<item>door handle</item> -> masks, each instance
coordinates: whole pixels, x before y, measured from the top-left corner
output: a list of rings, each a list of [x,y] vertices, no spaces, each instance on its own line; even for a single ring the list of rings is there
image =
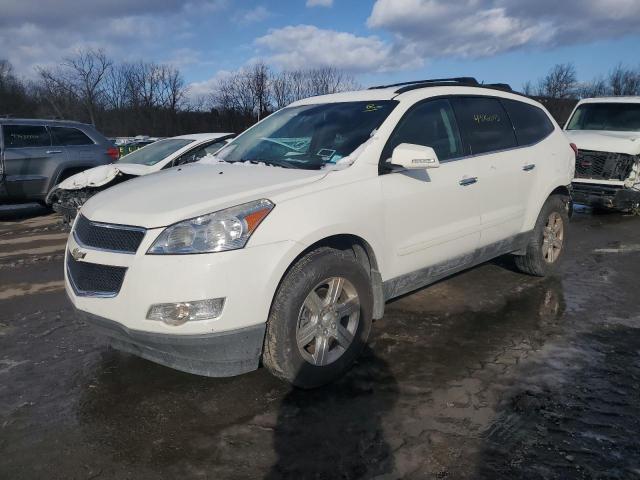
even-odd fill
[[[530,164],[523,166],[522,170],[523,169],[525,171],[530,171],[534,169],[535,169],[536,165],[534,164]]]
[[[472,185],[473,184],[477,183],[478,179],[477,177],[472,177],[468,178],[465,178],[459,181],[459,185],[464,186]]]
[[[62,150],[50,150],[46,151],[46,154],[57,154],[62,153]]]

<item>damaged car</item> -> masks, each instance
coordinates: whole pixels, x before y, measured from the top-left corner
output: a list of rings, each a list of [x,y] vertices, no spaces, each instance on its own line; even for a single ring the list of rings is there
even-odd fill
[[[573,182],[573,198],[575,202],[598,208],[640,213],[640,97],[586,98],[577,104],[565,127],[567,135],[577,147],[576,155],[575,178]]]
[[[338,377],[351,366],[365,346],[374,320],[384,317],[385,302],[503,254],[514,254],[516,267],[527,274],[544,276],[552,272],[564,256],[570,210],[570,192],[575,156],[563,131],[541,104],[498,85],[483,85],[471,78],[411,82],[308,98],[275,112],[241,134],[211,158],[123,183],[96,195],[84,205],[69,236],[65,258],[65,290],[81,317],[109,338],[115,348],[182,371],[214,377],[237,375],[264,366],[274,375],[302,388],[318,387]]]
[[[133,178],[145,175],[169,168],[197,161],[206,156],[215,153],[227,143],[235,135],[230,133],[204,133],[180,136],[159,140],[122,157],[113,163],[85,170],[67,178],[53,188],[47,196],[46,203],[63,216],[65,222],[71,222],[75,217],[79,209],[87,200],[98,192]]]

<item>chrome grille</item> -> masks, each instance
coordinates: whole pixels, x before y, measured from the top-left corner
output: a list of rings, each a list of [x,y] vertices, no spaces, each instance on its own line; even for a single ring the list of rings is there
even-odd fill
[[[122,285],[127,268],[125,267],[110,266],[77,261],[73,258],[70,252],[67,253],[67,273],[72,287],[77,295],[82,296],[91,296],[112,297],[118,294]]]
[[[576,160],[576,178],[582,178],[612,180],[625,180],[630,174],[637,157],[631,155],[616,153],[585,150],[579,150]]]
[[[143,227],[128,226],[113,224],[107,224],[96,222],[92,222],[80,214],[74,226],[74,235],[76,240],[80,245],[85,247],[115,252],[132,254],[136,252],[145,235],[146,231]]]

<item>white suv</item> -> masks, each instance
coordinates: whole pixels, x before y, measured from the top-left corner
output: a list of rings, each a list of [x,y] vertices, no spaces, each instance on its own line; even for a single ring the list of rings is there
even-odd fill
[[[91,198],[81,210],[68,241],[65,278],[68,296],[85,318],[109,336],[114,347],[180,370],[208,376],[230,376],[266,366],[272,373],[301,387],[315,387],[330,381],[350,366],[367,341],[372,320],[382,318],[386,301],[503,254],[512,253],[520,270],[538,276],[547,274],[560,259],[566,238],[575,155],[566,137],[542,105],[499,86],[479,86],[472,78],[441,81],[423,81],[309,98],[274,113],[229,143],[212,159],[172,169],[115,186]]]
[[[574,201],[600,208],[607,208],[640,213],[640,97],[611,97],[609,98],[593,98],[581,100],[577,105],[565,127],[569,138],[578,148],[576,163],[576,177],[573,182]]]

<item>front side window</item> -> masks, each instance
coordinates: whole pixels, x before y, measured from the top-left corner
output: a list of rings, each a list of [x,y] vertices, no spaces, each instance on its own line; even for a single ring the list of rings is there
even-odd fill
[[[370,138],[372,132],[378,128],[397,104],[397,102],[388,100],[384,101],[330,103],[286,108],[273,114],[235,139],[232,143],[222,149],[217,155],[222,160],[229,162],[258,162],[292,168],[318,169],[328,164],[334,164],[351,153]]]
[[[451,100],[464,138],[470,149],[470,153],[475,155],[517,147],[517,143],[512,124],[500,101],[494,98],[478,97],[456,97]]]
[[[578,107],[568,123],[567,130],[591,130],[614,131],[623,131],[640,132],[640,103],[586,103]]]
[[[77,128],[63,127],[50,127],[53,145],[56,146],[71,146],[92,145],[95,143],[88,136]]]
[[[391,136],[383,154],[384,159],[390,158],[395,147],[402,143],[407,143],[432,147],[440,160],[445,160],[463,156],[464,154],[457,123],[449,101],[444,99],[430,101],[420,104],[413,108],[403,117],[398,126]]]
[[[195,148],[183,154],[177,158],[173,161],[173,165],[168,166],[177,166],[198,161],[210,154],[215,154],[221,147],[225,145],[225,141],[218,141],[206,144]]]
[[[19,125],[5,125],[2,128],[5,148],[46,147],[51,146],[51,141],[49,133],[45,126]]]
[[[156,164],[194,141],[190,139],[164,139],[150,144],[131,153],[120,158],[116,163],[139,164],[151,166]]]
[[[544,111],[536,106],[513,100],[503,99],[503,104],[508,113],[514,127],[519,146],[532,145],[544,139],[554,130],[554,126]]]

